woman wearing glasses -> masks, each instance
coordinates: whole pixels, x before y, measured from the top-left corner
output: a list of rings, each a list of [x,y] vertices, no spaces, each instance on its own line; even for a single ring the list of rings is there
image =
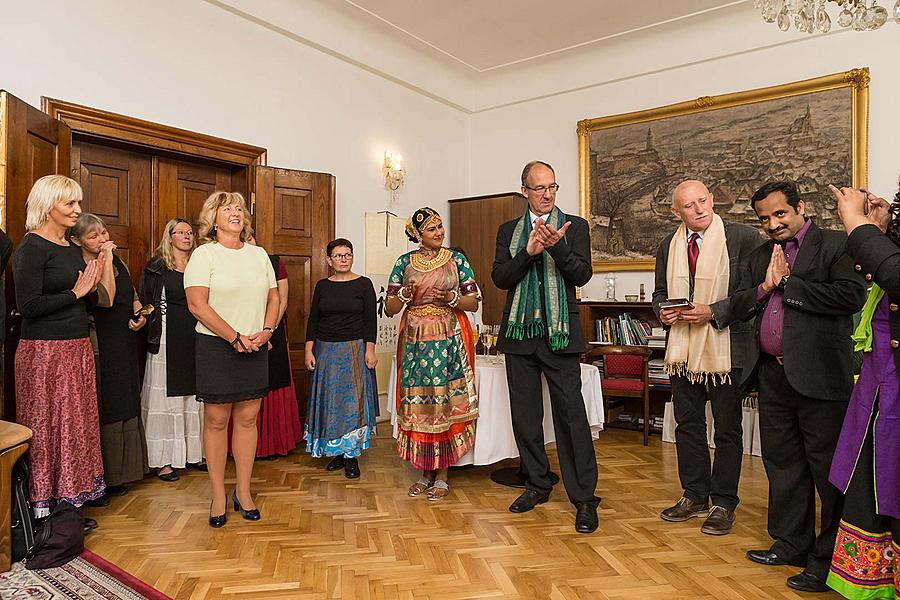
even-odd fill
[[[398,376],[397,405],[398,427],[398,449],[400,456],[422,472],[421,476],[408,490],[410,496],[426,495],[430,501],[439,501],[449,494],[448,469],[474,446],[477,405],[474,375],[474,347],[472,329],[463,311],[477,311],[480,297],[471,268],[463,255],[443,247],[444,230],[440,214],[426,206],[416,211],[406,224],[406,235],[421,246],[418,250],[405,254],[398,259],[390,276],[386,304],[387,314],[397,314],[406,306],[399,328],[397,359]]]
[[[312,373],[310,380],[307,417],[305,428],[306,448],[313,457],[333,457],[325,469],[332,471],[343,468],[346,477],[351,479],[360,477],[358,458],[362,451],[369,448],[377,414],[377,387],[374,369],[376,365],[375,346],[377,328],[375,292],[371,280],[353,272],[353,248],[350,241],[340,238],[329,242],[326,248],[327,262],[335,273],[316,284],[306,329],[305,364]]]
[[[157,250],[142,272],[139,289],[139,300],[142,305],[152,304],[155,310],[147,316],[147,358],[141,397],[142,418],[145,431],[149,466],[156,469],[159,479],[171,483],[180,479],[174,469],[202,463],[201,422],[201,404],[196,400],[195,333],[196,320],[188,309],[184,288],[184,271],[195,245],[193,227],[184,219],[176,218],[167,222]]]

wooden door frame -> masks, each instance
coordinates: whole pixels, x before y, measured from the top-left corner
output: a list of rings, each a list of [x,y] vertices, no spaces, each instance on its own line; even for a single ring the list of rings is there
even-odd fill
[[[157,154],[165,154],[178,158],[192,159],[234,167],[244,172],[247,192],[247,200],[252,216],[255,212],[255,178],[253,173],[254,167],[266,165],[267,152],[265,148],[217,137],[53,98],[41,96],[41,108],[43,112],[69,126],[73,138],[101,144],[113,142],[138,151],[142,150]],[[155,204],[151,211],[151,248],[157,243],[163,224],[159,222]],[[156,159],[155,157],[151,184],[155,190],[159,184],[157,178]],[[77,175],[69,173],[72,177],[77,179]]]
[[[155,150],[161,150],[214,161],[249,167],[266,164],[268,150],[264,148],[178,128],[48,97],[41,96],[41,110],[52,117],[61,120],[71,128],[73,135],[117,141]]]

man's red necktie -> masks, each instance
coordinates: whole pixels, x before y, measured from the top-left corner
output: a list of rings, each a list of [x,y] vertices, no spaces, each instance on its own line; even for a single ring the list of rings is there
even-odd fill
[[[700,235],[696,233],[692,233],[689,239],[688,250],[688,258],[690,274],[692,279],[695,277],[696,267],[700,251],[698,241]]]

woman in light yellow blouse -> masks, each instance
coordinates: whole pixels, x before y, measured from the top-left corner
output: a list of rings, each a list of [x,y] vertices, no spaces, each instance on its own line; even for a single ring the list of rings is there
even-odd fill
[[[246,520],[259,520],[260,516],[250,493],[250,482],[257,443],[256,421],[261,399],[268,392],[268,369],[267,348],[280,310],[276,278],[266,251],[245,242],[251,226],[243,197],[238,193],[214,192],[205,202],[200,212],[199,239],[201,245],[192,253],[184,274],[184,285],[189,309],[198,321],[196,331],[197,400],[204,403],[203,443],[212,490],[209,525],[220,528],[227,521],[224,476],[228,443],[228,422],[233,421],[232,450],[235,461],[237,484],[232,496],[234,507]]]

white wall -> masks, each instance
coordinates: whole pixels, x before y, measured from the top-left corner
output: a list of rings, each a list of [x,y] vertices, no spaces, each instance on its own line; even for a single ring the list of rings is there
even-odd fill
[[[37,107],[44,95],[265,147],[270,165],[333,173],[337,178],[336,234],[358,242],[357,271],[364,271],[364,212],[385,209],[389,200],[379,172],[384,149],[403,153],[409,174],[395,213],[408,214],[423,203],[445,212],[447,199],[467,195],[468,115],[459,110],[225,10],[202,0],[82,0],[40,0],[3,3],[3,34],[0,38],[0,86]]]
[[[869,189],[892,198],[900,171],[900,120],[897,115],[900,86],[895,57],[900,56],[900,26],[890,22],[877,32],[840,32],[818,37],[778,31],[774,25],[764,24],[749,3],[670,27],[592,47],[578,57],[532,65],[530,69],[509,70],[479,88],[477,103],[501,106],[477,111],[471,118],[471,193],[484,194],[516,189],[522,164],[535,158],[553,163],[561,186],[558,202],[562,209],[578,214],[578,163],[576,125],[578,120],[650,108],[699,97],[774,85],[867,66],[871,68],[869,150]],[[618,273],[617,296],[637,292],[640,282],[652,293],[652,272]],[[604,298],[606,289],[599,272],[583,291],[586,296]],[[544,97],[523,101],[515,101],[516,93],[522,98]]]
[[[871,67],[869,187],[883,194],[893,194],[900,165],[896,157],[900,126],[895,112],[900,91],[894,58],[900,54],[900,27],[890,22],[880,32],[835,32],[824,37],[782,32],[762,21],[749,2],[636,34],[476,76],[442,64],[430,52],[397,38],[381,25],[361,27],[343,4],[313,0],[86,0],[76,3],[57,0],[4,4],[4,35],[0,37],[0,86],[34,105],[46,95],[266,147],[271,165],[329,172],[337,176],[337,234],[363,242],[364,212],[386,209],[389,197],[382,187],[379,162],[385,148],[404,153],[408,169],[407,184],[394,211],[405,215],[424,203],[446,212],[448,198],[516,190],[521,165],[536,157],[553,163],[562,187],[558,201],[565,210],[578,213],[577,120],[638,110],[699,97],[783,83],[864,66]],[[651,272],[618,274],[618,296],[636,292],[641,281],[652,290]],[[602,298],[605,289],[596,275],[584,295]],[[357,260],[364,260],[361,242]]]

